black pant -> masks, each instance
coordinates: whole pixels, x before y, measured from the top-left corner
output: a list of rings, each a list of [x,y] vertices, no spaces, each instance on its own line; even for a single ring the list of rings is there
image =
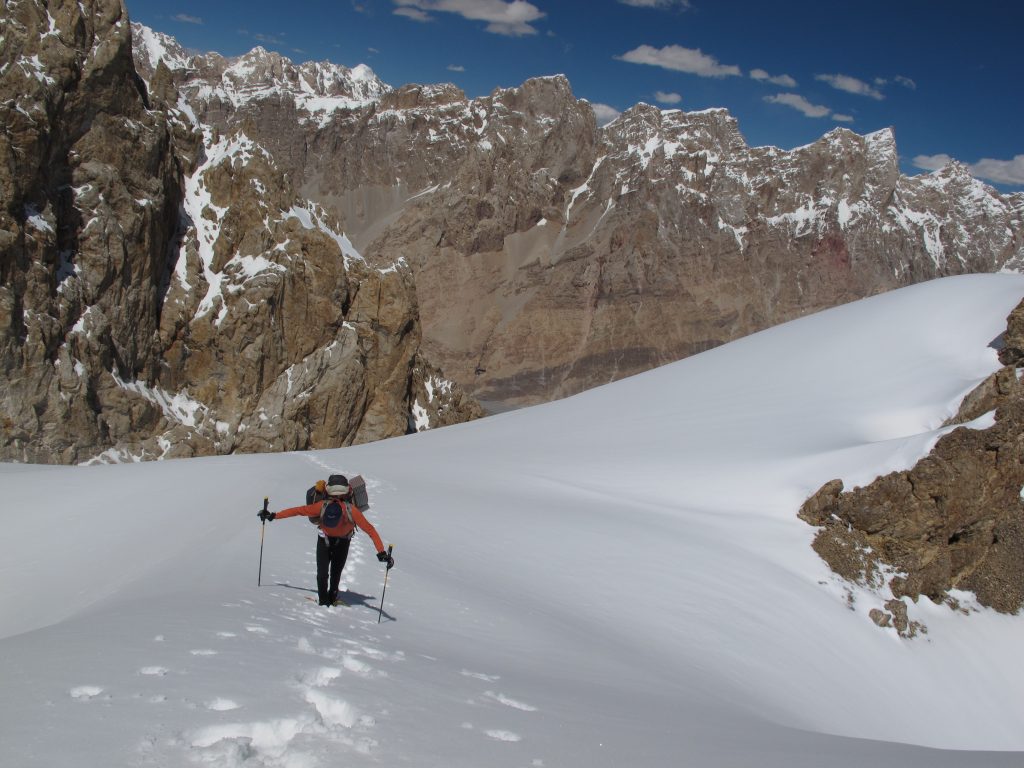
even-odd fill
[[[339,586],[341,575],[347,559],[350,545],[350,539],[318,536],[316,556],[317,562],[317,586],[320,603],[328,602],[329,593],[336,595]]]

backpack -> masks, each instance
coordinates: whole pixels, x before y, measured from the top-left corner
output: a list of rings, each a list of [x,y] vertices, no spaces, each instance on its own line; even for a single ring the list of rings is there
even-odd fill
[[[349,535],[350,538],[354,532],[354,519],[350,509],[344,502],[330,500],[323,503],[319,517],[320,524],[325,528],[332,528],[336,527],[346,520],[353,525],[353,528]]]
[[[326,499],[326,493],[318,490],[315,485],[306,490],[306,504],[308,505]]]
[[[366,485],[364,479],[359,475],[347,479],[341,475],[331,475],[324,485],[347,484],[351,489],[351,494],[348,498],[360,511],[365,513],[370,507]],[[321,514],[307,518],[313,525],[319,526],[322,524],[328,527],[334,527],[339,524],[344,516],[354,523],[350,512],[346,514],[340,510],[336,513],[332,510],[331,516],[325,521],[324,515],[325,511],[322,506]],[[327,500],[326,492],[319,491],[315,484],[306,491],[306,505]],[[327,505],[339,509],[339,504]],[[321,484],[325,481],[317,481]]]
[[[316,484],[307,490],[306,495],[306,504],[308,505],[325,499],[327,493],[317,490]],[[313,525],[319,526],[322,518],[319,515],[307,518]]]

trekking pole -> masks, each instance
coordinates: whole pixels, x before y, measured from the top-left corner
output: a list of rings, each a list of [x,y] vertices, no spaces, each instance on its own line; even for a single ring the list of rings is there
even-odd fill
[[[384,586],[382,593],[381,603],[379,609],[378,624],[380,624],[384,601],[384,597],[386,593],[386,588],[388,575],[390,568],[386,568]],[[387,550],[389,558],[390,558],[393,549],[393,545],[389,545]]]
[[[261,533],[259,565],[258,582],[258,587],[261,586],[262,560],[265,528],[266,519],[262,519]],[[262,512],[268,512],[268,497],[265,497]]]

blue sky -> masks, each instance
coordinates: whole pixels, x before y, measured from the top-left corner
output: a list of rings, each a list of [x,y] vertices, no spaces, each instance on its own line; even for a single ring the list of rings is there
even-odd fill
[[[260,44],[296,60],[328,60],[348,66],[367,64],[388,84],[453,82],[473,98],[539,75],[566,74],[577,96],[591,101],[604,119],[641,101],[686,111],[725,106],[736,116],[748,144],[790,148],[810,143],[837,125],[862,133],[894,127],[904,172],[915,173],[940,167],[951,157],[969,165],[975,174],[1005,191],[1024,190],[1024,98],[1021,33],[1024,28],[1024,4],[1018,0],[959,2],[951,0],[897,0],[752,2],[737,0],[529,0],[297,0],[288,4],[275,0],[126,0],[131,18],[175,37],[186,47],[234,56]]]

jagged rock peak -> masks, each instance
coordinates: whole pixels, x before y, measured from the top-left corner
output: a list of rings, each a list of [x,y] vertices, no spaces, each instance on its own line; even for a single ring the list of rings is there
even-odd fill
[[[576,101],[571,85],[566,76],[561,74],[536,77],[527,80],[519,86],[504,88],[495,88],[490,95],[492,99],[508,103],[523,100],[554,99],[560,101],[569,100]]]
[[[545,129],[566,119],[571,119],[578,115],[584,102],[575,97],[568,79],[563,75],[530,78],[517,87],[494,90],[488,98],[475,100],[482,103],[489,102],[498,116],[503,112],[520,114],[537,124],[538,128]],[[589,118],[590,111],[588,106],[587,113]]]
[[[796,154],[824,150],[832,154],[844,155],[852,152],[868,156],[874,164],[891,164],[899,161],[894,130],[889,127],[865,134],[861,134],[844,127],[835,127],[810,144],[795,148],[791,151]]]
[[[942,168],[923,175],[922,180],[934,188],[947,190],[951,187],[964,188],[976,185],[988,187],[973,177],[968,166],[955,159],[951,159]]]
[[[149,79],[161,60],[179,79],[179,87],[192,91],[192,97],[203,103],[215,99],[239,107],[254,100],[277,96],[290,96],[299,109],[311,113],[321,113],[321,121],[337,110],[359,108],[378,101],[392,91],[391,87],[379,79],[370,67],[360,64],[352,68],[326,61],[297,64],[287,57],[259,46],[239,57],[227,58],[214,53],[189,56],[174,39],[140,24],[132,24],[132,31],[137,63],[143,77]]]
[[[425,85],[421,84],[406,84],[382,96],[380,100],[380,109],[410,110],[443,106],[466,101],[465,93],[455,85],[451,83]]]
[[[140,75],[148,81],[161,61],[171,71],[188,69],[192,56],[181,46],[175,38],[138,23],[131,24],[136,65]]]
[[[297,65],[287,57],[261,47],[257,47],[242,56],[232,60],[222,76],[239,88],[252,88],[271,87],[284,83],[297,87],[311,94],[323,96],[333,96],[344,95],[369,101],[378,98],[384,92],[390,89],[365,64],[350,68],[327,61],[314,62],[310,61]]]
[[[894,128],[890,126],[865,134],[864,139],[872,152],[879,154],[896,154],[896,141]]]
[[[669,144],[689,152],[713,151],[719,154],[730,155],[746,151],[748,147],[739,129],[737,120],[725,109],[713,109],[690,112],[676,109],[666,110],[641,102],[621,114],[618,118],[601,129],[605,142],[610,145],[649,146],[652,142]]]

